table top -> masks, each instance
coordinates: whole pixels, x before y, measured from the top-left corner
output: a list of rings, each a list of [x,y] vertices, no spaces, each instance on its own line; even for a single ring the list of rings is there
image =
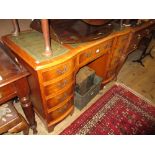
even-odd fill
[[[8,50],[1,42],[0,45],[0,64],[1,62],[0,67],[0,87],[1,87],[8,84],[21,78],[28,75],[30,74],[26,71],[26,69],[22,67],[22,68],[15,63],[15,61],[13,61],[9,55]]]
[[[3,43],[7,46],[12,50],[14,54],[18,56],[32,68],[37,71],[43,69],[47,68],[50,66],[54,66],[64,62],[67,60],[72,58],[79,54],[83,51],[91,48],[111,39],[115,38],[115,37],[127,34],[132,34],[150,25],[154,25],[155,21],[151,21],[144,24],[140,26],[134,27],[126,27],[120,30],[112,32],[111,34],[106,37],[92,41],[82,43],[70,44],[61,44],[51,39],[52,49],[53,55],[51,56],[47,56],[43,55],[45,49],[44,48],[44,40],[43,35],[39,32],[33,30],[23,31],[25,32],[20,32],[20,35],[18,36],[7,35],[2,37]]]
[[[25,32],[21,32],[19,36],[9,36],[10,40],[11,40],[16,44],[26,51],[35,61],[41,62],[46,60],[50,60],[50,59],[61,55],[69,51],[69,49],[53,40],[51,40],[52,48],[53,51],[53,55],[51,56],[46,57],[48,56],[43,55],[44,47],[44,41],[43,37],[41,33],[36,31],[29,31]]]

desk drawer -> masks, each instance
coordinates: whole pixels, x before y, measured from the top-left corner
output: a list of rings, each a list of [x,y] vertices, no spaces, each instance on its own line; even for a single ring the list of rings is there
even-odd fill
[[[16,90],[13,84],[9,84],[9,85],[1,87],[0,90],[0,103],[4,102],[10,99],[11,99],[11,98],[16,96]]]
[[[154,26],[151,26],[147,28],[136,32],[134,33],[132,39],[128,48],[128,53],[132,52],[133,51],[138,48],[138,45],[141,39],[144,37],[148,36],[152,30],[153,28],[154,30]]]
[[[71,84],[71,82],[72,84],[75,79],[74,74],[73,72],[72,74],[71,74],[63,79],[51,84],[49,84],[45,86],[44,87],[44,92],[46,96],[51,95],[53,95],[59,91],[63,89],[67,86]]]
[[[57,66],[47,70],[42,72],[43,81],[46,82],[50,80],[52,80],[61,76],[68,73],[73,71],[75,66],[75,60],[73,59],[71,60],[70,60],[66,62],[59,65],[57,65]]]
[[[70,111],[70,109],[73,105],[74,101],[73,103],[73,99],[70,99],[69,101],[62,106],[58,108],[53,111],[51,111],[48,115],[48,120],[50,120],[51,121],[60,117],[62,117],[62,115],[64,115],[69,109]]]
[[[107,41],[106,41],[97,45],[94,47],[88,49],[81,53],[83,54],[80,54],[79,59],[79,63],[81,66],[91,61],[92,61],[92,60],[97,58],[105,53],[110,51],[112,46],[113,41],[112,39]]]
[[[74,87],[72,84],[72,86],[68,88],[68,89],[61,93],[56,95],[56,96],[49,98],[46,99],[47,109],[50,109],[56,106],[57,106],[66,100],[71,96],[73,95],[74,91]]]
[[[128,42],[129,38],[129,34],[125,34],[125,35],[120,36],[118,40],[118,44],[126,44]]]

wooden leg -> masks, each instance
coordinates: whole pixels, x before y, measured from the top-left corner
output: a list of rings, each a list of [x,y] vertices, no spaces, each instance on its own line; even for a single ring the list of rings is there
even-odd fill
[[[72,116],[74,112],[74,107],[70,114],[70,116]]]
[[[51,125],[53,126],[48,127],[47,131],[48,129],[48,132],[53,132],[54,131],[55,125]]]
[[[23,131],[24,136],[25,135],[28,135],[29,133],[29,126],[26,121],[23,117],[23,116],[19,114],[19,118],[21,122],[15,126],[8,130],[8,132],[13,133],[17,133]]]
[[[101,83],[100,90],[104,88],[105,84],[103,83]]]
[[[29,133],[29,128],[27,128],[23,130],[23,134],[26,135],[30,134]]]
[[[116,81],[117,81],[117,76],[115,76],[113,80]]]
[[[29,126],[26,121],[23,117],[24,116],[20,116],[22,120],[22,121],[25,125],[25,129],[23,130],[23,134],[26,135],[30,134],[29,133]]]
[[[28,96],[26,97],[24,97],[20,98],[20,102],[23,110],[28,121],[32,130],[33,130],[33,134],[37,134],[36,125],[34,113],[32,106],[32,104]]]
[[[16,85],[17,92],[22,108],[27,119],[29,123],[32,130],[33,130],[33,134],[37,134],[37,130],[36,129],[37,125],[35,120],[35,116],[32,104],[29,97],[30,90],[29,89],[28,83],[26,77],[25,77],[21,79],[17,81],[16,81],[15,85]]]

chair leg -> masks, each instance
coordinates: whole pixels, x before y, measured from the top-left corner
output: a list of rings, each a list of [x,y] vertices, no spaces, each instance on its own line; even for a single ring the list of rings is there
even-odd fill
[[[23,133],[24,135],[28,135],[29,133],[29,127],[27,127],[27,128],[23,130]]]

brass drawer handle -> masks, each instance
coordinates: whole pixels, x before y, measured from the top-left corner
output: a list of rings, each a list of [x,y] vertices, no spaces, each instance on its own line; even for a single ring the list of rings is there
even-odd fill
[[[150,32],[150,31],[151,30],[147,29],[145,30],[148,35]]]
[[[56,97],[58,98],[58,102],[62,102],[67,98],[68,94],[65,92],[62,97]]]
[[[68,106],[68,102],[64,107],[57,110],[59,113],[63,113],[67,108]]]
[[[69,105],[70,103],[71,105],[71,101],[70,101],[65,105],[64,106],[64,107],[57,110],[59,113],[63,113],[65,110],[66,112],[66,110]]]
[[[64,81],[58,83],[58,87],[60,88],[64,88],[68,82],[68,80],[64,79],[66,80],[62,80]]]
[[[99,53],[100,51],[100,49],[96,49],[95,53]]]
[[[108,45],[107,43],[107,48],[111,48],[112,44],[113,43],[109,43]]]
[[[138,34],[137,37],[138,41],[139,40],[142,38],[140,34]]]
[[[107,42],[109,43],[105,43],[103,46],[103,49],[107,49],[111,48],[112,44],[112,42]]]
[[[2,94],[0,92],[0,98],[2,98]]]
[[[65,65],[63,69],[60,69],[56,71],[58,75],[61,75],[65,73],[65,71],[66,73],[68,69],[66,65]]]
[[[87,58],[91,57],[92,53],[90,52],[84,54],[86,58],[87,56]]]
[[[91,92],[90,96],[91,96],[95,93],[93,92],[95,91]]]
[[[109,48],[109,45],[107,44],[102,47],[105,49]]]
[[[137,45],[135,43],[133,46],[133,49],[136,49],[137,47]]]

